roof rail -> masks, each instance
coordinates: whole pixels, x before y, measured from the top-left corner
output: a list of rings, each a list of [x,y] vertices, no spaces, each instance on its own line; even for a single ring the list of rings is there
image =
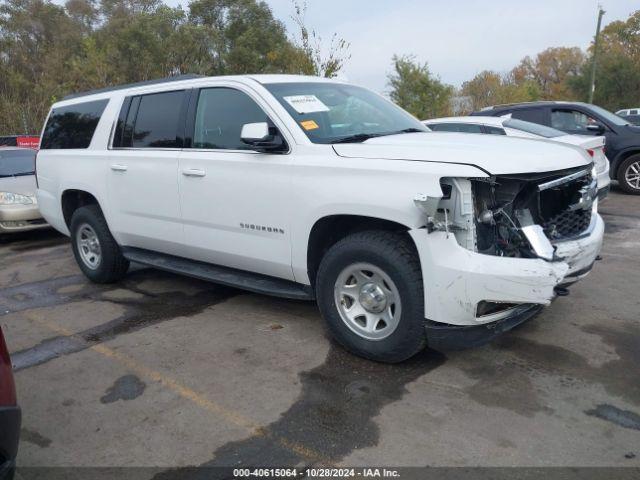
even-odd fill
[[[194,74],[182,74],[184,75],[179,75],[156,79],[126,84],[119,85],[83,92],[66,95],[62,100],[67,100],[95,94],[121,90],[130,88],[146,86],[165,83],[202,78],[202,75]]]
[[[515,106],[524,105],[530,105],[551,104],[555,104],[560,103],[556,101],[542,100],[541,101],[519,102],[510,103],[502,104],[495,105],[482,108],[481,111],[486,111],[495,109],[499,108]]]

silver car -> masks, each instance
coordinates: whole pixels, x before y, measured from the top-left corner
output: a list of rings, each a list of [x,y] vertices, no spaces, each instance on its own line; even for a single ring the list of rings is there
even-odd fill
[[[48,227],[39,210],[36,198],[35,159],[36,153],[33,149],[7,147],[9,148],[0,148],[0,234],[28,231]]]

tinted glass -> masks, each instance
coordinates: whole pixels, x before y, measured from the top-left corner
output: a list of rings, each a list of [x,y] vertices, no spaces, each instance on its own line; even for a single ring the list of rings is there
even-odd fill
[[[0,150],[0,177],[28,175],[34,174],[35,168],[35,158],[36,152],[30,149],[20,150]]]
[[[566,132],[581,133],[589,133],[586,126],[596,121],[582,112],[575,110],[553,110],[551,116],[551,126],[556,129]]]
[[[628,125],[629,123],[628,121],[618,116],[603,108],[596,105],[591,104],[587,104],[586,107],[593,111],[597,115],[599,115],[609,122],[619,126]]]
[[[173,91],[140,96],[140,102],[135,119],[133,130],[133,138],[130,146],[137,148],[181,148],[179,133],[180,114],[185,92],[181,91]],[[130,109],[130,117],[133,109]]]
[[[485,125],[485,129],[486,133],[496,135],[506,135],[506,133],[504,129],[497,127]]]
[[[55,108],[52,110],[44,130],[40,149],[84,149],[89,147],[94,133],[101,116],[109,100],[99,100],[101,101],[88,102],[62,107]]]
[[[502,124],[506,127],[547,138],[553,138],[565,135],[563,131],[541,125],[512,118],[512,119],[507,120]]]
[[[473,124],[457,123],[442,123],[440,124],[429,124],[428,126],[431,130],[435,131],[444,132],[451,132],[474,133],[483,133],[482,129],[480,125]]]
[[[269,119],[262,109],[245,93],[231,88],[209,88],[200,91],[198,100],[192,146],[194,148],[242,150],[249,150],[253,148],[241,141],[241,131],[244,124],[257,123],[269,122]]]
[[[338,142],[354,135],[379,136],[400,133],[404,130],[427,132],[427,128],[404,110],[374,93],[363,88],[343,84],[324,82],[303,82],[301,83],[288,83],[270,84],[264,85],[288,112],[312,142],[325,144]]]
[[[515,110],[511,112],[512,118],[540,124],[546,124],[547,122],[544,114],[545,110],[540,108],[528,108],[530,109],[519,110]]]
[[[13,136],[10,136],[6,137],[0,137],[0,146],[17,146],[17,137]]]

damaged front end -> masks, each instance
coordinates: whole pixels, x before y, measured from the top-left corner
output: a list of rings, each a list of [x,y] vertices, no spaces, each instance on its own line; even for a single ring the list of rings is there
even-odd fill
[[[491,337],[524,321],[550,302],[560,292],[559,288],[584,276],[591,268],[601,248],[604,225],[597,212],[597,185],[591,165],[556,172],[503,175],[472,179],[446,178],[441,179],[442,198],[416,198],[416,203],[427,215],[427,235],[413,234],[424,266],[426,316],[431,326],[431,340],[448,336],[452,327],[458,331],[483,326],[473,334],[478,338]]]

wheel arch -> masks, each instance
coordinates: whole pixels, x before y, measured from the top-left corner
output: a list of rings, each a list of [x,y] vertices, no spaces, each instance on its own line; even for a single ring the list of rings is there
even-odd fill
[[[406,233],[408,238],[414,243],[408,234],[411,227],[393,220],[356,214],[332,214],[318,219],[313,225],[310,231],[307,244],[307,272],[311,286],[315,288],[316,275],[321,261],[325,253],[340,240],[351,234],[368,230],[379,230]]]
[[[71,220],[74,212],[79,208],[88,205],[96,205],[100,208],[100,203],[95,195],[87,191],[80,189],[75,189],[71,188],[63,191],[61,197],[61,205],[63,216],[66,225],[70,230]]]
[[[610,176],[612,179],[616,179],[618,174],[618,170],[621,164],[628,158],[634,155],[640,154],[640,147],[631,147],[624,150],[617,155],[611,163]]]

